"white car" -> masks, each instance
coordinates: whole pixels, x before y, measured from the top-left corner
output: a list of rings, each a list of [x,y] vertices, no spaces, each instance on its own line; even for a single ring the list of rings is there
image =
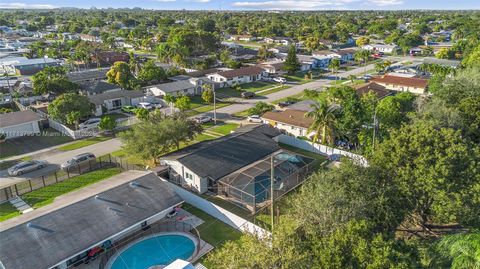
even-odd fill
[[[98,127],[98,126],[100,123],[100,118],[91,118],[80,124],[79,125],[79,129],[88,129]]]
[[[273,81],[280,83],[282,83],[282,84],[287,82],[288,81],[284,78],[280,77],[276,77],[272,79],[274,80]]]
[[[248,117],[248,121],[254,123],[261,123],[263,122],[261,118],[259,118],[261,117],[257,115],[253,115]]]
[[[153,109],[153,107],[151,103],[145,102],[141,102],[137,104],[138,109],[139,108],[143,108],[149,110]]]
[[[201,124],[202,123],[207,123],[213,120],[212,117],[208,116],[200,116],[193,119],[196,121],[196,122]]]

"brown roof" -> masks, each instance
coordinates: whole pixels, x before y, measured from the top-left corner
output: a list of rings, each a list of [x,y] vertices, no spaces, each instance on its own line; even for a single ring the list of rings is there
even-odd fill
[[[213,74],[220,70],[217,68],[212,68],[210,69],[202,70],[190,72],[189,71],[186,75],[193,77],[200,77],[204,76],[208,74]]]
[[[263,73],[264,71],[263,69],[257,66],[252,66],[250,67],[246,67],[233,70],[231,70],[219,72],[217,74],[226,78],[232,78],[240,76],[245,76],[257,75]]]
[[[354,49],[341,49],[336,52],[336,53],[340,55],[353,54],[356,52]]]
[[[388,74],[381,77],[376,77],[372,78],[372,81],[375,82],[379,83],[396,85],[412,87],[419,88],[426,88],[428,83],[428,79],[416,78],[412,78],[396,76],[388,75]]]
[[[263,68],[261,67],[272,67],[276,69],[280,69],[279,70],[283,68],[284,64],[284,62],[280,62],[270,63],[266,62],[268,63],[261,63],[260,62],[259,67]]]
[[[382,98],[386,96],[390,93],[390,91],[386,89],[387,88],[383,86],[373,82],[369,82],[364,84],[358,85],[355,89],[358,95],[362,96],[370,92],[372,92],[376,94],[378,98]]]
[[[24,111],[20,111],[2,114],[0,114],[0,128],[18,125],[35,121],[43,120],[42,119],[39,115],[34,112],[30,110],[26,110]]]
[[[267,112],[262,115],[262,119],[263,118],[267,120],[277,121],[283,123],[291,125],[305,128],[309,128],[313,121],[309,118],[305,117],[305,111],[296,110],[290,109],[283,111],[273,111]]]

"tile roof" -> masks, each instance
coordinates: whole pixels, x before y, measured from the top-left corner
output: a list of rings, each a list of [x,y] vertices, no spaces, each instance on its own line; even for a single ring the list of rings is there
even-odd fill
[[[362,96],[370,92],[372,92],[376,94],[378,98],[382,98],[390,94],[390,92],[386,87],[379,84],[373,82],[369,82],[364,84],[358,85],[355,89],[358,95]]]
[[[412,87],[419,88],[426,88],[428,83],[428,79],[416,78],[411,78],[388,75],[388,74],[381,77],[375,77],[371,79],[371,81],[384,84],[388,84],[395,85]]]
[[[289,109],[288,109],[284,111],[271,111],[264,113],[261,117],[264,119],[271,121],[275,121],[283,123],[294,126],[296,126],[304,128],[309,128],[313,121],[309,118],[305,117],[305,111]]]
[[[30,110],[25,110],[23,111],[18,111],[9,113],[1,114],[0,115],[0,128],[1,128],[18,125],[34,121],[38,121],[43,119],[38,114]]]
[[[245,67],[237,69],[225,71],[218,72],[217,74],[226,78],[232,78],[240,76],[246,76],[257,75],[263,73],[264,71],[263,69],[257,66],[251,66],[249,67]]]
[[[0,260],[7,269],[17,269],[50,268],[70,257],[85,251],[94,246],[102,243],[107,239],[130,228],[147,219],[182,202],[182,199],[154,174],[136,171],[129,171],[113,177],[107,180],[125,180],[125,183],[101,192],[92,190],[86,198],[77,202],[40,215],[26,223],[22,223],[0,232],[1,241],[0,248]],[[137,182],[135,186],[130,185],[132,181]]]

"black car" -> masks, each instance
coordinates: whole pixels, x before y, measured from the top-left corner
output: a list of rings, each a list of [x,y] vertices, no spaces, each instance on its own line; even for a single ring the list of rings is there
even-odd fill
[[[241,95],[241,97],[246,99],[250,99],[255,97],[255,93],[251,92],[242,92]]]
[[[287,101],[283,102],[281,102],[277,105],[282,108],[292,105],[296,103],[295,101]]]

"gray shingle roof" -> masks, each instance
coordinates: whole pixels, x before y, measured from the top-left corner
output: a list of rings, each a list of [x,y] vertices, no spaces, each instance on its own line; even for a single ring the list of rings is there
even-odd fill
[[[106,99],[107,100],[116,99],[124,97],[127,98],[138,98],[146,95],[142,92],[144,91],[134,90],[117,90],[115,91],[108,91],[100,94],[96,94],[88,97],[91,103],[95,104],[96,105],[102,105]]]
[[[73,72],[67,74],[67,78],[71,81],[74,82],[78,82],[88,80],[93,80],[104,79],[107,77],[106,74],[109,70],[111,68],[103,68],[99,69],[94,69],[85,71]]]
[[[0,259],[6,269],[29,269],[36,268],[40,269],[49,268],[70,257],[86,250],[95,245],[103,243],[104,240],[133,226],[140,222],[182,202],[182,199],[153,173],[141,175],[136,174],[130,179],[135,181],[141,186],[133,187],[129,183],[123,184],[98,194],[99,200],[94,194],[90,197],[73,204],[43,215],[30,221],[30,227],[25,223],[1,232]]]
[[[30,110],[26,110],[24,111],[20,111],[2,114],[0,114],[0,128],[11,126],[19,125],[25,123],[42,120],[42,118],[36,113]]]
[[[222,138],[211,141],[205,141],[191,146],[165,156],[165,159],[175,159],[191,170],[200,177],[210,177],[215,180],[219,179],[276,151],[280,148],[272,138],[280,134],[278,130],[267,125],[258,125],[256,126],[250,126],[238,129],[235,133],[226,136]]]
[[[79,83],[82,91],[87,92],[91,94],[96,94],[101,93],[112,90],[119,89],[121,88],[117,85],[110,83],[102,81],[94,80],[96,81],[84,81]]]

